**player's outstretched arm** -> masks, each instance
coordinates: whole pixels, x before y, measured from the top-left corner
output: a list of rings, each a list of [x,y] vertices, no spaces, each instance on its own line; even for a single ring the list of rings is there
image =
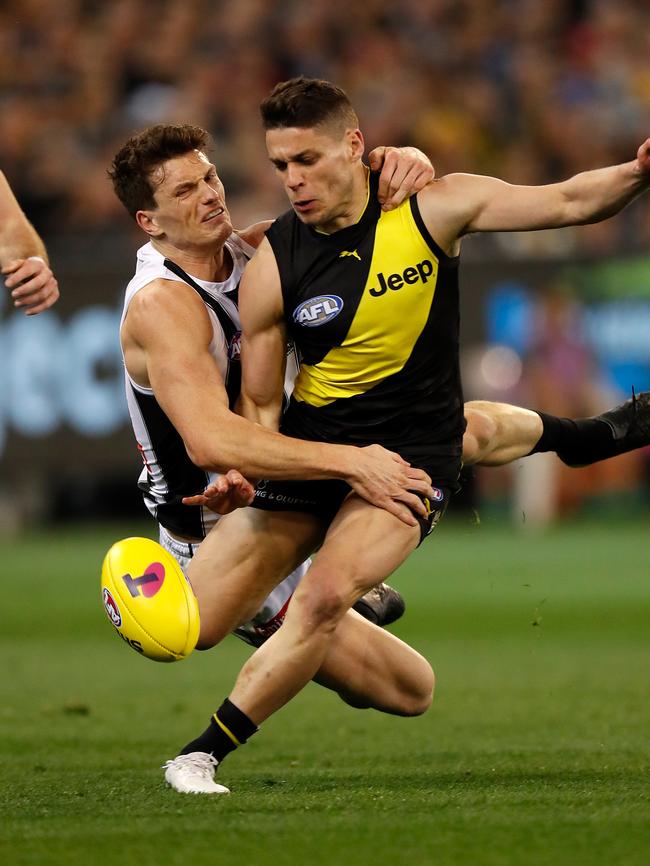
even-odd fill
[[[59,297],[58,284],[47,262],[47,256],[43,242],[24,214],[11,189],[3,173],[0,170],[0,264],[6,287],[11,293],[14,306],[24,310],[27,315],[34,315],[47,309],[54,304]]]
[[[435,178],[435,169],[426,154],[414,147],[389,147],[381,146],[372,150],[368,156],[370,168],[374,171],[382,170],[379,178],[378,197],[384,211],[393,210],[408,197],[417,193]]]
[[[541,186],[521,186],[509,184],[496,178],[465,174],[452,174],[438,180],[419,193],[418,200],[425,224],[445,250],[455,252],[456,240],[471,232],[536,230],[597,222],[616,214],[650,186],[650,138],[639,147],[636,158],[630,162],[584,172],[558,183]]]

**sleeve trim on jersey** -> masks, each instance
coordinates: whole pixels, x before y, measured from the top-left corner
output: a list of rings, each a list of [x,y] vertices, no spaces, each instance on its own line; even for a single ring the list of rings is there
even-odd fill
[[[412,215],[414,219],[418,229],[424,240],[438,258],[441,264],[451,267],[458,267],[460,256],[450,257],[443,251],[430,234],[422,218],[417,199],[417,195],[412,195],[409,200]]]

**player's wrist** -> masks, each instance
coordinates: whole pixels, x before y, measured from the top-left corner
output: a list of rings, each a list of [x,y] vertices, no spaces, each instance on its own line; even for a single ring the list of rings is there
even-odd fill
[[[333,460],[328,468],[333,477],[337,477],[351,484],[359,479],[360,475],[360,470],[359,449],[352,446],[342,445],[331,445],[333,452]]]

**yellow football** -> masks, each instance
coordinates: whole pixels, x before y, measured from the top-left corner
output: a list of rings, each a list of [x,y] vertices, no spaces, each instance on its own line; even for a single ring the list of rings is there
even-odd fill
[[[155,541],[141,537],[131,537],[119,541],[112,545],[104,558],[101,576],[101,590],[103,606],[111,623],[124,641],[138,653],[156,661],[171,662],[185,658],[192,652],[198,639],[200,624],[198,602],[186,577],[174,557]]]

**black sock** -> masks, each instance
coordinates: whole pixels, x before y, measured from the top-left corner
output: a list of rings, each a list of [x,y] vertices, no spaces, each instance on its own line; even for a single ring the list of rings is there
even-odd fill
[[[605,421],[595,418],[573,420],[538,412],[543,424],[543,433],[531,453],[555,451],[560,459],[569,466],[582,466],[605,459],[620,453],[610,425]]]
[[[189,743],[181,750],[180,754],[186,754],[197,751],[211,753],[220,762],[232,751],[247,741],[258,729],[254,723],[227,698],[213,716],[207,729],[197,738]]]

